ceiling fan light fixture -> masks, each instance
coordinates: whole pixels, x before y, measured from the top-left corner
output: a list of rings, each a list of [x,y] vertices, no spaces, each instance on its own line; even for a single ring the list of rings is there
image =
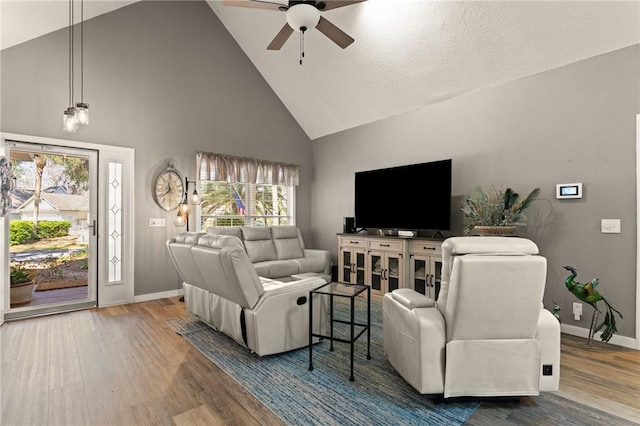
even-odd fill
[[[292,29],[300,32],[303,27],[305,31],[316,27],[320,19],[320,13],[318,9],[312,5],[308,4],[296,4],[289,8],[286,13],[286,18],[287,22]]]

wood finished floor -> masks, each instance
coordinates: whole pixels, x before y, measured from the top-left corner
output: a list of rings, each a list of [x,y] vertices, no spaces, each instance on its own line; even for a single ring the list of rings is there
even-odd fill
[[[80,311],[5,323],[0,329],[0,425],[140,425],[145,424],[174,425],[283,425],[280,419],[188,343],[165,325],[164,319],[185,314],[184,305],[176,297],[128,305]],[[640,352],[611,345],[597,344],[595,349],[584,348],[584,339],[562,335],[561,385],[560,395],[640,423]],[[509,405],[485,404],[467,420],[469,425],[522,424],[550,424],[549,413],[540,413],[538,418],[519,418],[516,410],[509,410]]]

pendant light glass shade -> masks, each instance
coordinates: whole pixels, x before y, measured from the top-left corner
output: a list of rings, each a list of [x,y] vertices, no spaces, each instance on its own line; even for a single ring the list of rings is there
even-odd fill
[[[185,217],[179,209],[176,217],[174,220],[174,226],[178,227],[182,227],[186,225],[186,221]]]
[[[193,205],[198,205],[200,202],[200,198],[196,190],[194,190],[194,191],[190,198],[190,203]]]
[[[77,131],[78,126],[78,122],[74,112],[74,108],[69,108],[65,109],[63,116],[63,130],[67,132],[74,133]]]
[[[76,102],[75,105],[75,113],[79,125],[88,125],[89,123],[89,110],[88,112],[89,105],[85,103],[81,102]]]
[[[189,206],[186,199],[185,198],[179,206],[179,212],[182,214],[189,214],[190,211]]]

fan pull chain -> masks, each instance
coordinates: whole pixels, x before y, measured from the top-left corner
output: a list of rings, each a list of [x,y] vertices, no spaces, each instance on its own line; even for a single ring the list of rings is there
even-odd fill
[[[306,26],[305,28],[304,26],[300,28],[300,57],[299,64],[302,65],[302,58],[304,58],[304,34],[306,30]]]

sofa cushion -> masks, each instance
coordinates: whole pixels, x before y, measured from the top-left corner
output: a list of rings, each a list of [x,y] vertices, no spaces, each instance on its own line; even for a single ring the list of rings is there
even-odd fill
[[[304,256],[303,252],[303,248],[297,227],[288,225],[290,226],[277,226],[271,227],[273,239],[277,254],[278,259],[289,259],[300,258]]]
[[[253,263],[254,263],[278,259],[274,244],[271,235],[271,228],[246,226],[242,228],[242,233],[246,250],[249,257]]]
[[[206,232],[210,234],[227,235],[234,236],[238,238],[242,241],[243,240],[241,228],[240,226],[212,226],[207,228]]]
[[[324,273],[325,269],[325,259],[320,257],[299,257],[301,258],[292,259],[290,260],[298,265],[299,273],[305,273],[309,272],[320,273]]]

